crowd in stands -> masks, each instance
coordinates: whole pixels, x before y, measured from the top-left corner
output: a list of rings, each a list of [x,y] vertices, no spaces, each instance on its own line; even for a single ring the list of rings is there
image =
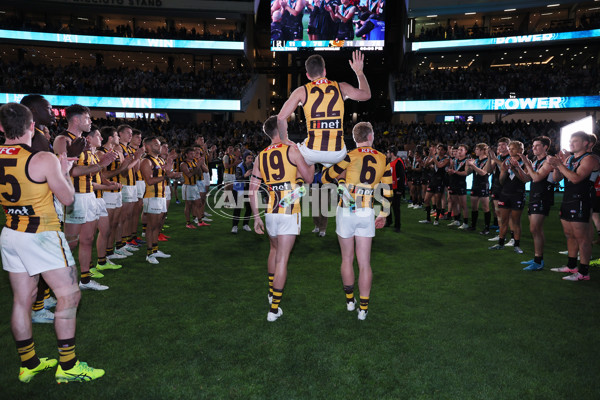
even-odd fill
[[[411,123],[391,124],[387,122],[371,122],[376,133],[374,147],[383,150],[395,147],[401,150],[408,150],[420,145],[443,143],[450,145],[461,143],[473,148],[477,143],[496,143],[501,137],[508,137],[523,142],[527,148],[535,137],[542,135],[550,137],[555,145],[560,142],[560,128],[570,121],[528,121],[516,120],[518,121],[487,123]],[[245,150],[249,150],[256,154],[270,144],[270,140],[262,133],[262,121],[206,121],[199,123],[183,123],[154,119],[121,120],[114,119],[94,119],[93,123],[98,126],[116,126],[126,123],[137,129],[141,130],[144,136],[163,136],[172,147],[184,148],[193,145],[195,139],[199,134],[204,137],[209,149],[218,159],[228,146],[237,146]],[[289,137],[298,143],[306,137],[305,123],[301,120],[288,125]],[[353,147],[351,131],[354,124],[347,120],[344,124],[347,145]],[[50,128],[52,136],[66,128],[66,121],[59,120],[56,126]]]
[[[481,27],[476,23],[471,26],[460,25],[455,22],[454,25],[450,24],[445,26],[439,25],[432,28],[426,28],[422,25],[418,35],[414,35],[411,39],[418,41],[451,40],[485,38],[533,34],[537,33],[558,32],[596,29],[600,27],[600,13],[595,13],[591,14],[582,14],[577,24],[575,19],[569,19],[552,21],[548,26],[544,25],[530,31],[516,29],[514,24],[499,25],[488,27]]]
[[[533,66],[491,68],[482,70],[472,69],[450,69],[418,70],[411,73],[401,74],[398,78],[396,85],[397,95],[395,100],[427,100],[450,99],[509,98],[512,92],[517,97],[573,96],[578,95],[597,95],[600,91],[600,82],[597,65],[582,67],[567,65],[562,66],[554,65],[537,65]]]
[[[203,98],[226,99],[239,99],[251,76],[250,71],[244,70],[216,71],[212,70],[183,73],[179,68],[175,71],[145,70],[125,67],[115,68],[107,68],[103,66],[85,66],[75,63],[66,66],[47,64],[35,64],[28,62],[0,62],[0,90],[9,93],[38,93],[62,95],[87,95],[129,97]]]
[[[243,40],[243,36],[242,32],[230,30],[226,32],[218,33],[211,33],[208,27],[199,32],[195,27],[189,28],[182,26],[178,28],[174,26],[160,26],[155,29],[151,29],[140,26],[132,27],[132,24],[118,25],[113,29],[107,26],[101,27],[90,25],[85,27],[77,26],[73,24],[63,24],[59,22],[51,22],[41,23],[33,22],[25,18],[20,18],[12,16],[7,16],[0,19],[0,29],[54,33],[105,36],[137,38],[150,38],[171,39],[194,40],[214,40],[237,41]],[[140,21],[138,25],[143,25]]]

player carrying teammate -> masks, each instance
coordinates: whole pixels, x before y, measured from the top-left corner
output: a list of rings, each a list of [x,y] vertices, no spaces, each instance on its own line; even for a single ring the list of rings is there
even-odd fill
[[[272,322],[278,319],[284,312],[279,307],[287,275],[287,263],[297,235],[299,235],[301,226],[300,205],[297,200],[285,207],[281,207],[281,200],[295,190],[298,172],[306,182],[312,182],[312,173],[296,146],[291,146],[281,142],[277,126],[277,118],[273,115],[264,122],[263,131],[271,140],[271,145],[260,152],[254,165],[250,179],[250,199],[256,233],[263,234],[265,225],[260,217],[258,207],[258,189],[262,180],[267,185],[269,193],[269,202],[265,217],[266,226],[270,242],[270,251],[268,259],[268,269],[270,290],[269,299],[271,307],[267,315],[267,321]]]
[[[342,198],[336,212],[336,230],[342,254],[341,272],[344,292],[346,293],[346,303],[348,311],[355,311],[354,287],[355,277],[353,264],[355,252],[359,267],[359,277],[360,307],[358,313],[358,320],[365,320],[368,312],[368,307],[372,282],[372,273],[370,260],[372,239],[375,235],[375,228],[382,228],[385,224],[389,208],[389,200],[392,196],[392,172],[384,154],[372,148],[372,144],[374,140],[374,132],[371,124],[367,122],[360,122],[353,127],[353,135],[357,148],[353,150],[340,162],[324,171],[322,181],[328,183],[340,178],[345,172],[345,181],[354,200],[355,209],[347,208]],[[375,220],[373,206],[374,193],[380,182],[385,185],[383,192],[387,203]]]

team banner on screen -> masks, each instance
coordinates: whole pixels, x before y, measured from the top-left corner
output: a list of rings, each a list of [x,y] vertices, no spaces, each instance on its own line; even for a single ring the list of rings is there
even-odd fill
[[[492,46],[505,45],[521,44],[552,41],[569,40],[596,38],[600,37],[600,29],[592,30],[554,33],[534,34],[517,36],[477,39],[447,40],[438,41],[412,42],[412,51],[427,50],[434,50],[461,47]]]
[[[241,107],[240,100],[189,99],[146,98],[99,97],[81,96],[73,96],[43,95],[53,106],[69,106],[73,104],[78,104],[92,108],[121,109],[160,109],[215,111],[240,111]],[[0,104],[12,102],[19,102],[27,94],[4,93],[0,93]]]
[[[10,39],[64,43],[99,45],[163,48],[194,49],[223,50],[244,50],[244,42],[220,41],[184,40],[165,39],[135,38],[81,35],[24,31],[4,30],[0,29],[0,39]]]
[[[600,96],[578,96],[574,97],[549,97],[527,98],[493,99],[446,100],[414,101],[394,101],[394,112],[430,112],[463,111],[506,111],[529,110],[554,110],[584,108],[596,108],[600,107]]]

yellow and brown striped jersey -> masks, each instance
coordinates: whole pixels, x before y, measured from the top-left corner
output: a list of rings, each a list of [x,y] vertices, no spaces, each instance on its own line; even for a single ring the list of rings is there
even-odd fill
[[[174,172],[182,172],[181,168],[181,164],[185,162],[184,157],[180,156],[175,159],[175,160],[173,168]]]
[[[297,166],[289,160],[289,146],[281,143],[277,143],[270,146],[260,152],[258,159],[261,177],[263,181],[267,186],[269,194],[269,201],[267,209],[267,213],[283,214],[295,214],[300,212],[300,203],[298,199],[291,207],[280,208],[279,204],[280,200],[294,190],[297,186],[296,180],[297,174]]]
[[[304,86],[306,93],[306,100],[303,106],[306,119],[308,136],[305,142],[306,146],[310,149],[318,151],[338,151],[344,149],[343,132],[344,104],[343,98],[338,83],[324,78],[310,82]]]
[[[76,177],[72,176],[73,185],[76,193],[92,193],[93,191],[92,183],[93,179],[93,175],[87,174],[79,176]],[[97,163],[95,156],[89,150],[85,150],[80,154],[76,166],[87,166],[92,165]]]
[[[227,158],[228,156],[230,166],[229,168],[225,168],[224,166],[224,173],[226,174],[230,174],[234,175],[235,173],[236,166],[235,163],[235,156],[231,154],[226,154]]]
[[[34,153],[31,147],[21,144],[0,146],[0,171],[2,179],[0,181],[0,203],[3,207],[6,218],[6,227],[18,231],[32,233],[47,231],[60,231],[60,224],[55,210],[52,193],[47,182],[36,182],[31,179],[27,170],[29,162]]]
[[[123,174],[119,174],[119,182],[123,185],[127,186],[131,186],[135,185],[136,178],[135,175],[135,171],[131,168],[121,173]],[[123,157],[132,156],[136,153],[131,146],[120,143],[119,145],[123,152]]]
[[[165,197],[165,186],[166,182],[163,180],[155,184],[149,185],[146,181],[146,190],[144,198],[161,197]],[[152,177],[165,177],[165,172],[162,167],[165,163],[163,159],[159,157],[153,157],[147,154],[145,157],[147,159],[151,162],[152,168]]]
[[[97,174],[92,175],[92,183],[100,184],[102,183],[101,176],[100,172],[95,173]],[[96,154],[92,154],[92,157],[95,165],[99,163],[99,159],[97,155]],[[96,197],[98,198],[102,198],[103,190],[95,190]]]
[[[113,171],[117,170],[120,166],[121,163],[119,157],[112,162],[106,168],[107,171]],[[118,174],[107,179],[110,181],[119,183],[120,182]],[[106,154],[109,150],[104,147],[101,147],[97,150]],[[115,193],[121,191],[118,189],[114,189],[112,190],[107,190],[107,192],[111,192]]]
[[[196,185],[196,184],[198,180],[199,176],[197,172],[196,172],[189,177],[184,174],[183,173],[184,180],[184,184],[187,185]],[[186,161],[185,164],[187,164],[189,171],[191,171],[197,168],[197,166],[196,162],[192,160],[193,161]]]
[[[337,176],[346,170],[346,176],[345,181],[349,192],[353,197],[358,208],[362,208],[373,207],[373,201],[376,187],[381,183],[385,185],[383,192],[384,197],[391,197],[393,193],[392,188],[393,180],[390,166],[387,162],[385,154],[379,152],[371,147],[359,147],[349,152],[343,160],[324,171],[322,179],[322,183],[329,183],[334,181],[333,177]],[[341,199],[339,205],[343,206]]]

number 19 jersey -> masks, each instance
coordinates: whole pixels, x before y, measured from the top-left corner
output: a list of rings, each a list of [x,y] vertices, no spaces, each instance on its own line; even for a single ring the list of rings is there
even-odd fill
[[[307,148],[318,151],[339,151],[344,148],[343,133],[344,102],[338,82],[322,78],[311,82],[304,86],[306,93],[306,100],[303,106],[307,125],[308,136],[305,144]]]
[[[269,201],[267,209],[267,213],[282,214],[295,214],[300,212],[300,205],[299,201],[294,202],[292,206],[283,208],[279,204],[280,200],[290,193],[296,188],[297,166],[289,160],[289,146],[279,143],[270,146],[260,152],[258,159],[260,172],[263,182],[267,185],[269,196]]]

